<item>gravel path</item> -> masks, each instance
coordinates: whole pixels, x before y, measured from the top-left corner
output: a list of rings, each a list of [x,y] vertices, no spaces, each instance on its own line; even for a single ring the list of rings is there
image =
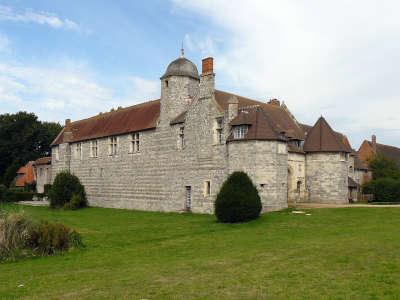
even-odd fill
[[[49,204],[49,202],[47,201],[21,201],[17,203],[19,204],[33,206],[48,206]]]
[[[392,204],[381,205],[371,204],[334,204],[314,203],[298,203],[296,204],[291,204],[290,207],[301,208],[307,209],[318,208],[350,208],[348,207],[355,208],[361,207],[376,208],[383,208],[387,207],[396,208],[400,208],[400,205]]]

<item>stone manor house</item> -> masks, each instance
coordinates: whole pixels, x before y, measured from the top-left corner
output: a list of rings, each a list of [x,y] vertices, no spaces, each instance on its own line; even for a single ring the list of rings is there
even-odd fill
[[[281,210],[293,202],[346,203],[352,198],[356,199],[357,188],[367,173],[367,169],[352,149],[345,135],[334,131],[322,116],[312,127],[299,123],[284,104],[275,99],[264,103],[215,89],[215,75],[213,71],[213,57],[205,58],[202,62],[202,71],[200,75],[195,64],[182,56],[171,62],[160,79],[161,93],[160,99],[146,102],[125,108],[120,108],[72,123],[68,118],[63,129],[52,144],[51,173],[52,181],[59,171],[66,169],[78,176],[85,187],[90,205],[95,206],[161,211],[190,211],[202,213],[212,213],[214,200],[222,184],[229,174],[237,170],[245,171],[251,178],[259,191],[264,211]]]

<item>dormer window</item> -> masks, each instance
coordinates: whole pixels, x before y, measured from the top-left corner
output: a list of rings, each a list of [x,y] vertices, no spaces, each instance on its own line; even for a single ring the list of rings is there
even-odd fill
[[[234,126],[233,131],[233,135],[234,139],[244,139],[248,131],[248,125],[237,125],[239,126]]]

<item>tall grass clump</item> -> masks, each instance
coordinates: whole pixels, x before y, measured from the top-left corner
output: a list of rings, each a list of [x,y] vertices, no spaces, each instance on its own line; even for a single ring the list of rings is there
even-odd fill
[[[15,213],[2,213],[0,216],[0,261],[15,260],[22,257],[35,256],[43,256],[52,255],[66,251],[72,248],[78,248],[83,246],[82,239],[78,232],[60,223],[44,221],[35,221],[23,212],[17,212]]]

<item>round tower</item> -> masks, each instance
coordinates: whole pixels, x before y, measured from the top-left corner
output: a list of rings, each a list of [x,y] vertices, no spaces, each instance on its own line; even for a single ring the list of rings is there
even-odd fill
[[[161,102],[160,121],[160,125],[167,125],[180,114],[187,110],[190,103],[197,94],[198,92],[200,79],[196,65],[192,62],[184,57],[182,49],[182,53],[180,57],[169,64],[164,75],[160,78],[161,82]]]

